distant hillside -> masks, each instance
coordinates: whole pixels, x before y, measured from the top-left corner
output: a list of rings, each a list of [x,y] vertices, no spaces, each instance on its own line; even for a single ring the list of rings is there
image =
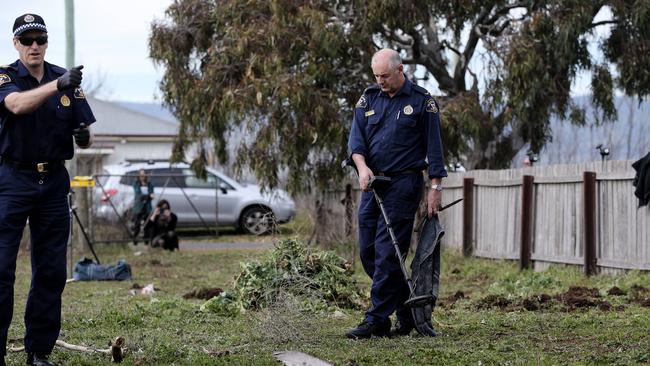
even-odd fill
[[[586,115],[589,121],[586,126],[573,126],[569,121],[561,122],[556,119],[552,120],[551,125],[553,136],[552,142],[546,145],[544,149],[539,155],[538,165],[544,165],[578,163],[602,160],[596,145],[602,144],[610,149],[610,154],[606,159],[617,160],[635,160],[641,158],[650,151],[650,103],[629,97],[616,97],[615,102],[618,112],[618,118],[616,122],[594,126],[593,110],[588,96],[575,98],[578,104],[586,107]],[[526,148],[518,154],[511,166],[519,167],[524,159]]]

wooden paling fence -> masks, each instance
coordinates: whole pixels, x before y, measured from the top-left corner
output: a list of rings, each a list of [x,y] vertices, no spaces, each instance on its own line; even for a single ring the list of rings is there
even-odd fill
[[[478,170],[461,173],[451,173],[444,181],[443,204],[464,197],[463,202],[441,213],[440,218],[445,230],[443,245],[461,250],[467,255],[489,258],[519,260],[522,268],[543,269],[551,263],[583,265],[586,274],[592,274],[601,269],[629,269],[650,270],[650,209],[646,207],[639,208],[632,183],[635,173],[631,167],[632,161],[607,161],[582,164],[545,166],[504,170]],[[354,181],[346,190],[334,190],[322,193],[317,207],[312,203],[307,205],[316,222],[323,223],[313,236],[315,241],[325,243],[356,240],[357,232],[356,214],[360,193]]]

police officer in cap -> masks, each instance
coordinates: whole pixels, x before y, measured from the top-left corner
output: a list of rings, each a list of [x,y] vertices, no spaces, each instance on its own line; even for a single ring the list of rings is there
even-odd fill
[[[406,254],[410,244],[415,214],[419,205],[423,184],[422,171],[426,169],[431,185],[426,202],[429,217],[436,214],[442,198],[442,178],[447,176],[444,164],[438,106],[427,90],[414,84],[404,76],[402,61],[396,50],[384,49],[377,52],[372,58],[371,67],[377,83],[366,89],[356,105],[348,145],[349,150],[358,170],[360,187],[363,191],[358,214],[360,255],[364,270],[372,278],[371,297],[372,304],[363,321],[359,326],[347,332],[346,336],[353,339],[366,338],[373,336],[408,335],[415,327],[410,311],[403,304],[408,299],[409,291],[379,207],[368,187],[369,180],[376,175],[392,177],[390,186],[379,193],[382,197],[402,253]],[[389,315],[396,312],[397,324],[392,330]]]
[[[95,119],[80,87],[82,77],[81,66],[68,70],[43,61],[48,45],[48,34],[43,18],[35,14],[24,14],[17,18],[13,26],[13,44],[20,58],[11,65],[0,67],[0,340],[4,357],[8,330],[12,319],[16,259],[23,230],[28,218],[30,225],[32,277],[24,318],[26,330],[24,341],[28,365],[55,365],[47,360],[61,331],[61,296],[66,280],[66,249],[70,226],[70,217],[68,199],[70,179],[63,162],[73,157],[75,143],[80,149],[91,146],[92,137],[88,127]]]

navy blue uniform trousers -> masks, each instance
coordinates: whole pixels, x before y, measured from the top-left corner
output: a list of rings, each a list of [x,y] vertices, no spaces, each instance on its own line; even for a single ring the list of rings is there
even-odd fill
[[[16,260],[24,227],[28,217],[30,222],[32,279],[25,312],[25,347],[27,352],[42,354],[50,354],[60,331],[61,321],[61,297],[66,281],[66,249],[70,228],[70,214],[67,196],[69,192],[69,175],[63,165],[42,174],[34,170],[23,170],[5,163],[0,166],[0,343],[2,347],[0,353],[4,354],[8,331],[13,315]]]
[[[359,213],[359,234],[360,256],[364,270],[372,279],[371,295],[372,307],[366,312],[365,321],[377,324],[386,324],[391,314],[396,311],[398,319],[411,320],[410,310],[403,306],[409,295],[408,287],[400,268],[400,264],[378,204],[372,192],[363,192],[361,199]],[[421,199],[423,183],[422,175],[418,172],[400,175],[392,178],[391,185],[383,191],[377,192],[383,200],[402,254],[406,257],[410,243],[415,215]]]

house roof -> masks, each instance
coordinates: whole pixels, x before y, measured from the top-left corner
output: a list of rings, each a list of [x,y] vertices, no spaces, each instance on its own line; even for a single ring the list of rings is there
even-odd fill
[[[176,136],[178,132],[178,124],[177,122],[159,118],[131,109],[125,107],[113,102],[105,101],[90,97],[88,97],[88,102],[94,114],[97,121],[92,126],[92,130],[95,136],[114,136],[127,137],[132,136],[163,137],[169,137]]]

